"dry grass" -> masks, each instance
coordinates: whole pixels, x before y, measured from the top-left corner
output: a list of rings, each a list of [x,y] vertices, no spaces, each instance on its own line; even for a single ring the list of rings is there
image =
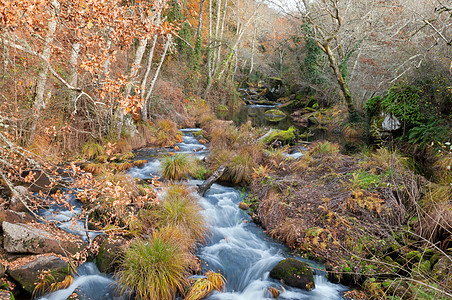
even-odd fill
[[[308,152],[310,156],[314,157],[331,156],[339,153],[340,149],[340,145],[338,144],[327,141],[319,141],[321,142],[316,142],[311,145]]]
[[[219,291],[223,290],[227,282],[224,276],[218,273],[212,271],[208,271],[206,274],[207,278],[203,278],[197,279],[191,287],[189,292],[184,300],[198,300],[206,298],[209,295],[215,290]]]
[[[297,229],[299,226],[298,222],[296,219],[292,219],[288,218],[278,227],[273,229],[271,232],[272,237],[277,238],[285,244],[291,248],[295,248],[297,244],[298,240],[297,240],[299,233],[298,235]]]
[[[189,189],[183,185],[179,184],[172,184],[167,187],[165,193],[162,197],[159,205],[154,212],[154,213],[158,220],[158,227],[161,228],[169,225],[183,228],[189,232],[190,237],[195,240],[203,242],[207,238],[209,231],[206,223],[201,213],[202,208],[198,204],[197,200]]]
[[[228,178],[235,184],[242,183],[247,183],[252,179],[252,175],[257,165],[252,156],[253,155],[246,151],[237,152],[229,162],[228,160],[226,173]]]
[[[171,180],[179,180],[184,179],[188,177],[193,168],[193,162],[188,155],[177,153],[179,154],[165,156],[162,160],[162,174],[164,178]]]
[[[452,186],[440,185],[431,183],[427,185],[427,190],[421,200],[421,216],[415,225],[416,233],[432,243],[439,243],[440,248],[447,249],[452,245]]]
[[[170,120],[164,119],[160,119],[156,121],[155,125],[149,128],[151,132],[149,137],[148,136],[148,141],[151,145],[161,147],[169,147],[173,146],[177,143],[182,142],[183,138],[182,132],[177,129],[177,124]],[[147,132],[146,135],[149,135]]]
[[[100,174],[106,171],[106,168],[104,164],[100,163],[90,163],[85,166],[84,165],[84,170],[93,174],[96,175]]]

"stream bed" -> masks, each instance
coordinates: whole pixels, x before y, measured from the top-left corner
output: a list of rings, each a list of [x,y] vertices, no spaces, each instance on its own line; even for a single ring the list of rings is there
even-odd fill
[[[215,292],[207,299],[234,300],[250,300],[273,299],[268,291],[269,287],[282,288],[281,283],[268,277],[270,270],[280,261],[288,257],[292,257],[284,246],[272,240],[257,226],[251,220],[250,216],[237,206],[244,196],[238,188],[214,184],[204,197],[199,197],[199,202],[204,210],[203,214],[211,227],[212,234],[206,245],[200,245],[197,255],[201,259],[203,270],[211,270],[222,273],[228,281],[224,292]],[[113,279],[99,272],[93,263],[85,263],[77,269],[78,275],[71,286],[41,298],[43,300],[64,300],[75,291],[81,299],[105,300],[110,299],[128,299],[130,295],[119,295]],[[298,258],[311,265],[315,274],[315,289],[308,291],[285,287],[280,295],[279,299],[332,299],[342,299],[342,293],[348,288],[344,286],[327,281],[325,272],[322,266],[311,261]],[[201,158],[208,154],[206,146],[200,144],[193,134],[197,129],[183,129],[184,137],[183,142],[178,144],[180,151]],[[160,155],[148,157],[149,161],[142,167],[132,168],[128,173],[136,178],[147,179],[160,175]],[[191,186],[203,183],[198,180],[190,180],[185,183]]]

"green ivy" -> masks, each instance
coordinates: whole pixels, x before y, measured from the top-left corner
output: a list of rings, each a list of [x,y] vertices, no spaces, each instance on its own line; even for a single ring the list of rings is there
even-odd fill
[[[382,98],[380,104],[384,111],[397,117],[406,125],[414,125],[424,121],[424,115],[421,111],[420,104],[421,95],[421,91],[417,87],[404,83],[399,83],[390,88],[387,94]]]

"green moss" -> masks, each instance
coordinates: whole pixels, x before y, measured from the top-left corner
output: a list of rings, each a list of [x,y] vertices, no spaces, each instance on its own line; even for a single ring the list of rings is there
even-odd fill
[[[263,142],[267,144],[270,144],[276,141],[280,141],[284,144],[289,144],[295,140],[296,136],[296,129],[293,127],[291,127],[287,130],[273,130],[263,137]]]
[[[421,261],[421,255],[419,251],[413,251],[409,252],[406,256],[407,260],[413,263]]]
[[[267,110],[264,115],[265,119],[273,122],[277,122],[282,120],[282,119],[286,118],[286,114],[283,112],[277,109],[270,109],[272,110]]]

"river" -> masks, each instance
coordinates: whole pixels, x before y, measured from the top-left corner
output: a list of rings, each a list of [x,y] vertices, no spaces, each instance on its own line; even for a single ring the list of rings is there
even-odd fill
[[[211,270],[222,273],[228,281],[224,292],[216,292],[207,299],[236,300],[250,300],[273,299],[268,291],[268,287],[280,287],[281,283],[268,277],[270,270],[280,261],[288,257],[292,257],[284,246],[270,239],[262,230],[254,224],[246,213],[238,208],[238,204],[243,198],[243,193],[237,188],[214,184],[204,197],[199,197],[199,202],[203,209],[204,216],[211,226],[212,236],[205,245],[201,245],[197,253],[203,264],[203,270]],[[42,300],[64,300],[75,291],[79,295],[79,299],[105,300],[110,299],[128,299],[127,295],[117,295],[113,278],[100,273],[93,263],[86,263],[78,268],[78,274],[71,286],[65,289],[43,297]],[[293,288],[285,288],[278,299],[342,299],[342,294],[346,287],[328,282],[325,275],[322,266],[308,260],[300,259],[312,265],[315,275],[315,289],[311,291],[305,291]],[[181,152],[203,158],[208,154],[206,146],[200,144],[194,136],[193,132],[200,129],[183,129],[184,137],[183,142],[178,144]],[[148,156],[149,162],[142,167],[136,167],[128,171],[133,177],[145,179],[160,175],[160,156]],[[185,184],[193,186],[202,182],[195,180],[188,180]],[[194,148],[199,151],[193,153]]]

